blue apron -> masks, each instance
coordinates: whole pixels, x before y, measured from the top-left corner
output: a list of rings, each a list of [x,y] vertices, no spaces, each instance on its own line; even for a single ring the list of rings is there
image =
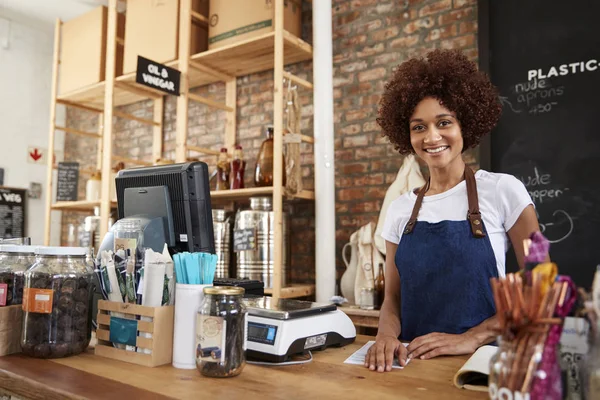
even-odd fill
[[[466,166],[465,175],[469,204],[468,220],[460,221],[444,221],[437,223],[430,223],[417,220],[424,194],[428,189],[429,183],[419,192],[411,218],[406,226],[395,255],[395,262],[399,273],[401,285],[401,340],[410,341],[417,337],[435,332],[454,334],[461,334],[496,314],[490,281],[491,277],[499,277],[495,257],[479,211],[475,178],[472,170]]]

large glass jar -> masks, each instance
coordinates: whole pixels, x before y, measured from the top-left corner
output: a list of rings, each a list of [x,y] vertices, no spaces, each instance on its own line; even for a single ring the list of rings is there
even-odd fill
[[[86,259],[86,249],[79,247],[41,247],[37,250],[35,263],[25,274],[25,286],[23,302],[23,326],[21,343],[23,353],[36,358],[58,358],[78,354],[87,348],[91,337],[91,312],[93,289],[92,285],[93,269]]]
[[[211,377],[232,377],[240,374],[245,365],[246,337],[246,308],[241,302],[244,292],[244,288],[236,287],[220,286],[222,287],[207,287],[203,289],[204,299],[198,311],[196,327],[196,364],[198,369],[203,375]]]
[[[24,285],[24,275],[26,270],[34,263],[35,259],[34,254],[36,248],[32,246],[10,245],[0,245],[0,306],[8,306],[22,304]]]

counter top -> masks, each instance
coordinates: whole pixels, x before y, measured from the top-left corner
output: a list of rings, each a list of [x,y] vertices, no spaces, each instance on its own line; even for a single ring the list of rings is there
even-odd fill
[[[96,356],[91,348],[82,354],[65,359],[43,360],[29,358],[21,354],[0,357],[0,396],[3,392],[25,399],[122,399],[208,398],[213,399],[292,399],[315,398],[340,399],[395,399],[487,399],[487,393],[456,389],[452,383],[452,377],[468,357],[443,357],[430,360],[412,360],[405,369],[384,373],[371,372],[362,366],[342,364],[345,359],[373,337],[358,336],[355,343],[341,348],[331,348],[313,353],[314,359],[309,364],[278,367],[247,365],[239,377],[219,379],[202,377],[197,370],[181,370],[168,366],[149,368]]]

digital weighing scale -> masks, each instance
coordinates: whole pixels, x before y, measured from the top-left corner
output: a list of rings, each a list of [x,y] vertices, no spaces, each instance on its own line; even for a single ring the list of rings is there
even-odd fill
[[[288,299],[280,299],[277,303],[273,302],[271,297],[244,298],[244,303],[248,311],[247,344],[247,357],[276,363],[283,362],[293,355],[306,353],[310,350],[321,350],[330,346],[340,347],[354,342],[356,335],[356,330],[350,318],[333,304],[324,304]]]

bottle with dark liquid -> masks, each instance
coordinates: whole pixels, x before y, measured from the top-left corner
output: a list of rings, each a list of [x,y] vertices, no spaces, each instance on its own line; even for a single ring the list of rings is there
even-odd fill
[[[375,288],[377,301],[376,308],[380,309],[382,305],[384,300],[385,290],[384,263],[379,263],[378,274],[375,280],[374,285]]]
[[[232,190],[237,189],[244,189],[244,176],[246,163],[243,159],[243,151],[241,145],[236,145],[233,158],[231,162],[231,175],[230,173],[231,188]]]
[[[272,186],[274,180],[273,176],[274,154],[274,143],[273,138],[274,134],[274,130],[272,126],[267,126],[267,139],[262,143],[257,160],[255,169],[254,180],[255,185],[258,187]],[[282,185],[285,186],[286,182],[285,163],[285,159],[282,154]]]
[[[216,190],[228,190],[230,187],[229,179],[230,171],[230,165],[228,160],[227,149],[225,148],[221,148],[217,163],[217,177]]]

